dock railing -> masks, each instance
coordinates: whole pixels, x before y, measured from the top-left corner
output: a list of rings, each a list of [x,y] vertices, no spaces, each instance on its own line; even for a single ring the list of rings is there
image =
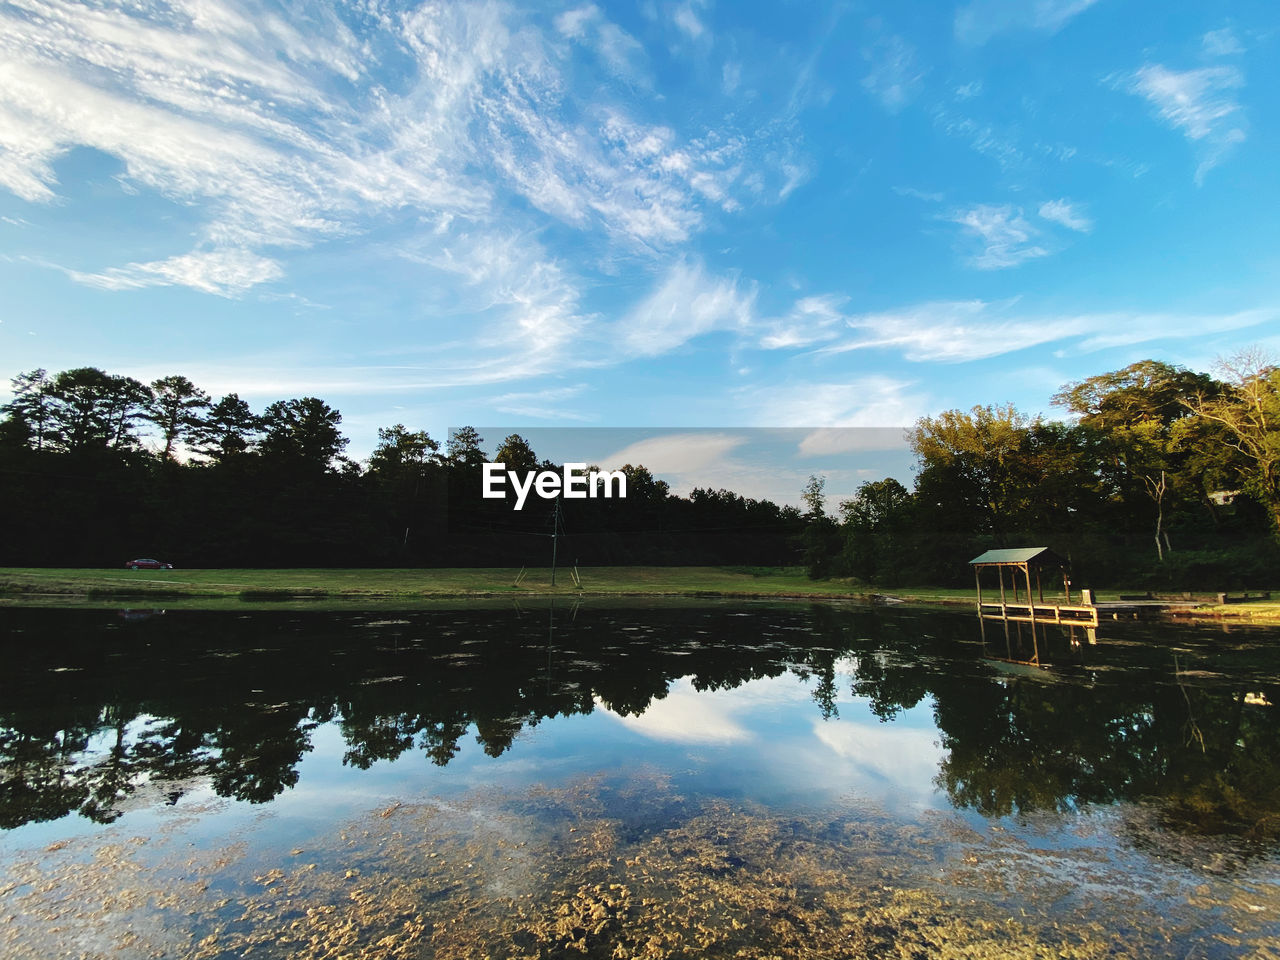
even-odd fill
[[[1018,621],[1054,623],[1069,623],[1093,626],[1098,626],[1098,610],[1096,606],[1049,603],[1014,603],[999,601],[979,601],[978,610],[981,616],[991,618]]]

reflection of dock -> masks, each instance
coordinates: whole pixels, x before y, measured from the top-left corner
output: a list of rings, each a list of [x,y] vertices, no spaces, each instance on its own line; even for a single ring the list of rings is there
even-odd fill
[[[984,659],[1002,672],[1017,675],[1038,675],[1040,670],[1054,665],[1043,658],[1052,647],[1058,647],[1060,655],[1064,656],[1062,663],[1081,663],[1085,646],[1094,646],[1098,642],[1096,622],[1065,619],[1056,622],[1050,619],[1038,619],[1033,621],[1028,617],[1004,617],[996,615],[981,615],[979,619]],[[988,637],[987,622],[998,623],[1002,626],[1004,645],[1001,651],[998,645],[1000,632],[996,632],[995,637]]]

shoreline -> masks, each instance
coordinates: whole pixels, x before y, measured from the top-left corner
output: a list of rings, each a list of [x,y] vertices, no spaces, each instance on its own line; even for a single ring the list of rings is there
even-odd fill
[[[267,608],[277,605],[313,607],[316,603],[335,603],[346,609],[360,604],[381,607],[463,601],[530,600],[721,600],[850,602],[872,606],[973,609],[974,598],[968,590],[947,588],[881,588],[841,581],[809,581],[800,570],[777,568],[759,571],[748,568],[686,567],[610,567],[583,569],[579,586],[566,569],[563,581],[552,588],[543,569],[526,576],[515,570],[484,568],[281,570],[205,570],[149,571],[145,579],[106,569],[33,568],[0,570],[0,606],[76,606],[163,603],[188,609]],[[1149,616],[1163,620],[1280,625],[1280,601],[1261,600],[1220,605],[1205,592],[1197,605],[1150,609]],[[1097,591],[1099,601],[1117,599],[1123,589]]]

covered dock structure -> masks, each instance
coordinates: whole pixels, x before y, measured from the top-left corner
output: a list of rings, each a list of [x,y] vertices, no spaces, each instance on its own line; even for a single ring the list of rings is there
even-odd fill
[[[1009,620],[1097,625],[1098,611],[1087,592],[1082,591],[1079,604],[1072,604],[1068,561],[1046,547],[1021,547],[989,550],[969,562],[974,569],[978,615]],[[983,600],[983,572],[994,567],[998,578],[999,600]],[[1052,573],[1056,587],[1056,577],[1061,576],[1064,600],[1046,602],[1044,595],[1045,573]],[[1009,583],[1010,591],[1006,591],[1006,579]],[[1021,594],[1025,586],[1025,601]]]

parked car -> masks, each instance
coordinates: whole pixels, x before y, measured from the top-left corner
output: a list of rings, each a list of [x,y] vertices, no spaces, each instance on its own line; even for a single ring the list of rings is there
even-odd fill
[[[166,569],[173,569],[173,565],[169,563],[163,562],[153,559],[135,559],[125,564],[126,568],[134,570],[145,569],[157,570]]]

